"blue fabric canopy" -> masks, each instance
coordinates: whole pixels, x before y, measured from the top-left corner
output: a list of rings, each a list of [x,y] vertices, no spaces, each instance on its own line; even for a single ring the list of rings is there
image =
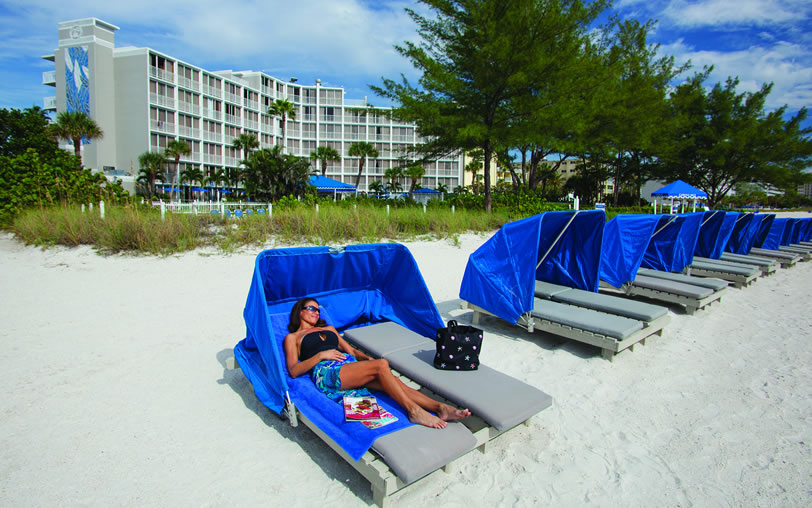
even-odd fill
[[[754,241],[757,230],[752,230],[751,225],[755,216],[753,213],[743,213],[738,215],[734,224],[733,229],[725,249],[728,252],[745,255],[749,253]]]
[[[533,309],[535,281],[539,280],[594,292],[598,290],[601,245],[606,217],[602,210],[549,212],[506,224],[476,251],[470,255],[464,274],[460,290],[461,298],[511,323],[516,323],[521,315]]]
[[[661,271],[681,273],[685,267],[691,263],[697,243],[701,222],[705,214],[700,212],[692,214],[668,215],[660,215],[658,224],[646,250],[641,266]]]
[[[408,417],[392,399],[381,393],[375,393],[386,409],[399,418],[398,422],[373,430],[353,422],[345,423],[342,405],[330,401],[305,374],[293,380],[289,375],[282,346],[292,307],[298,299],[308,296],[318,299],[324,320],[340,330],[386,321],[396,322],[425,337],[434,339],[436,330],[444,324],[413,257],[405,246],[398,244],[369,244],[336,249],[314,247],[268,250],[261,252],[257,257],[245,308],[246,337],[234,347],[235,356],[260,401],[276,413],[282,413],[287,393],[300,411],[335,441],[357,461],[378,437],[409,425]]]
[[[810,219],[795,219],[791,241],[792,244],[797,244],[802,242],[805,235],[806,221]]]
[[[784,218],[777,218],[773,220],[767,235],[761,245],[761,248],[776,250],[782,245],[782,240],[784,236],[784,232],[788,223],[788,219]]]
[[[660,215],[653,215],[621,214],[612,219],[605,225],[601,250],[599,278],[617,288],[630,281],[634,280],[641,264],[648,245],[660,219]]]
[[[310,176],[309,184],[315,186],[318,191],[356,192],[357,187],[352,185],[319,175]]]
[[[781,241],[780,245],[785,246],[792,244],[792,238],[794,231],[795,223],[795,219],[789,218],[786,220],[786,224],[782,234]]]
[[[672,183],[665,186],[651,194],[652,197],[667,197],[677,199],[707,199],[707,193],[696,188],[681,180],[677,180]]]
[[[428,188],[419,188],[421,189],[417,189],[413,192],[416,194],[439,194],[440,192],[436,190]]]
[[[753,247],[763,247],[776,216],[773,214],[759,214],[754,221],[757,227],[757,231],[754,238]]]
[[[801,219],[805,222],[806,226],[802,235],[801,241],[810,241],[812,238],[812,218]]]
[[[697,240],[697,244],[694,253],[697,256],[701,257],[714,258],[714,253],[718,250],[721,255],[721,248],[717,249],[717,243],[719,243],[720,235],[724,222],[726,212],[718,210],[704,212]]]

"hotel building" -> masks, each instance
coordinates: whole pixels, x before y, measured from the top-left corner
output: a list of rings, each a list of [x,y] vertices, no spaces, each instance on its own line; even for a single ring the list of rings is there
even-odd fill
[[[119,28],[94,17],[58,23],[58,48],[44,59],[54,62],[55,70],[43,72],[43,84],[55,87],[56,95],[44,99],[45,110],[57,111],[83,111],[97,122],[105,137],[82,145],[82,155],[85,166],[119,174],[138,175],[138,156],[146,151],[163,152],[169,140],[180,139],[189,145],[191,153],[181,159],[181,170],[195,166],[206,173],[238,167],[242,154],[232,147],[232,141],[242,133],[255,135],[262,149],[283,144],[281,118],[267,115],[268,108],[276,99],[287,99],[296,107],[295,119],[285,122],[285,153],[307,157],[319,146],[330,146],[340,154],[342,160],[328,163],[326,176],[355,185],[360,159],[348,155],[352,142],[367,141],[377,148],[380,157],[367,160],[359,186],[363,191],[375,180],[384,181],[384,172],[398,163],[411,147],[425,141],[417,134],[415,125],[392,120],[387,114],[391,108],[369,106],[365,100],[345,100],[343,88],[323,86],[319,79],[312,85],[299,84],[294,77],[286,81],[255,71],[209,71],[151,48],[115,47],[114,35]],[[442,183],[450,190],[462,184],[463,163],[461,154],[426,164],[422,187],[435,188]]]

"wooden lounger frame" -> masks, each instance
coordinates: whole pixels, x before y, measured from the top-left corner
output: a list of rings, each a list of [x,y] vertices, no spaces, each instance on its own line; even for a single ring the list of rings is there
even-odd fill
[[[646,324],[647,326],[622,340],[555,322],[546,319],[534,317],[529,311],[521,316],[516,324],[526,329],[531,333],[538,330],[599,347],[603,358],[613,361],[615,355],[626,349],[632,351],[637,343],[644,345],[648,337],[655,335],[662,336],[664,327],[670,320],[670,316],[666,314]],[[497,317],[488,311],[464,300],[460,306],[464,309],[470,309],[474,311],[472,323],[478,325],[482,314]]]
[[[694,275],[717,278],[731,282],[738,288],[742,288],[752,284],[761,272],[759,269],[756,274],[750,275],[742,275],[720,270],[698,268],[691,266],[687,266],[683,272],[687,275]]]
[[[792,258],[788,258],[783,256],[775,256],[773,253],[763,252],[760,251],[752,254],[754,255],[767,258],[774,260],[778,262],[782,268],[787,268],[795,265],[798,261],[802,259],[800,255]],[[775,252],[791,255],[792,253],[785,251],[776,250]],[[764,250],[770,250],[768,249],[761,249]]]
[[[455,462],[467,454],[455,459],[439,469],[419,479],[407,484],[402,481],[391,469],[380,456],[370,449],[357,461],[348,455],[337,442],[325,433],[296,408],[292,401],[288,400],[282,417],[287,419],[292,427],[297,427],[299,422],[303,423],[370,483],[374,504],[379,507],[384,508],[390,505],[391,496],[400,490],[419,482],[425,478],[436,474],[441,470],[446,473],[451,473]],[[490,441],[507,431],[501,432],[489,425],[479,417],[473,414],[459,422],[467,427],[476,440],[476,449],[482,453],[486,453]],[[407,386],[420,391],[437,400],[454,405],[455,403],[425,388],[392,368],[393,373],[404,382]],[[229,357],[226,361],[226,368],[231,370],[240,368],[235,358]],[[532,416],[520,424],[527,426]]]

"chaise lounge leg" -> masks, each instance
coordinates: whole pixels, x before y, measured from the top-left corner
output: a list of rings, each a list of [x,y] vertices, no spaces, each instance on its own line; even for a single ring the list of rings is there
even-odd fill
[[[238,363],[235,357],[230,357],[225,360],[225,366],[227,370],[233,370],[238,369],[240,368]]]
[[[615,354],[614,350],[608,349],[602,349],[601,352],[602,352],[602,356],[603,358],[608,360],[611,362],[613,361]]]
[[[373,485],[372,488],[373,499],[373,503],[380,508],[385,508],[390,505],[389,498],[384,492],[383,490]]]
[[[489,447],[489,445],[488,447],[489,442],[486,442],[476,448],[483,454],[486,454]]]
[[[473,314],[472,320],[472,324],[477,325],[480,323],[480,318],[481,314],[480,312],[475,310]]]

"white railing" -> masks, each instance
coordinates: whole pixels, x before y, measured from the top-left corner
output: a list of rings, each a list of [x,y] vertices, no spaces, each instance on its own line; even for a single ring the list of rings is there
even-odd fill
[[[199,91],[200,87],[200,83],[184,76],[178,76],[178,85],[195,91]]]
[[[243,106],[247,107],[254,110],[259,110],[259,105],[258,101],[250,100],[246,98],[243,98]]]
[[[224,165],[227,166],[231,166],[235,167],[239,166],[239,162],[238,158],[234,157],[224,156]]]
[[[56,97],[54,96],[50,96],[48,97],[44,97],[43,100],[43,108],[46,110],[53,110],[57,109],[57,104]]]
[[[225,122],[230,123],[236,125],[240,125],[241,119],[239,116],[229,114],[225,114]]]
[[[190,103],[183,101],[178,101],[178,105],[177,110],[199,116],[200,114],[200,108],[198,105]]]
[[[219,120],[223,117],[220,115],[222,115],[220,111],[218,111],[206,108],[203,108],[203,112],[204,116],[211,119]]]
[[[239,104],[241,103],[240,98],[239,96],[230,92],[225,92],[224,100],[225,98],[225,100],[235,104]]]
[[[200,138],[200,129],[195,128],[181,125],[178,129],[178,135],[182,136],[194,138]]]
[[[208,154],[204,153],[203,156],[203,161],[204,163],[215,164],[221,164],[221,157],[220,155],[212,154]]]
[[[42,74],[42,84],[45,85],[55,85],[56,81],[56,72],[54,71],[44,71]]]
[[[175,101],[174,97],[169,97],[155,93],[150,92],[150,102],[157,105],[171,108],[175,109]]]
[[[175,133],[175,124],[163,121],[151,119],[150,122],[150,126],[152,130],[158,130],[164,132],[171,133]]]
[[[234,211],[240,210],[243,217],[251,216],[258,217],[268,216],[269,210],[272,210],[270,203],[252,202],[228,202],[206,201],[180,202],[170,202],[152,201],[152,206],[156,208],[163,207],[165,211],[173,213],[196,214],[217,214],[223,216],[227,210],[230,216],[234,216]],[[219,188],[215,187],[215,193]],[[246,214],[250,210],[252,214]]]
[[[259,124],[257,121],[249,120],[245,120],[243,124],[245,128],[247,128],[255,130],[259,130]]]
[[[393,135],[392,138],[393,141],[402,142],[414,142],[414,136],[408,135]]]
[[[335,115],[321,115],[320,117],[320,121],[323,122],[337,122],[341,120],[338,120],[339,117]]]
[[[161,80],[169,82],[174,83],[174,77],[175,79],[174,73],[164,70],[158,68],[150,65],[150,76],[157,78]]]
[[[366,115],[361,115],[345,114],[344,117],[344,122],[346,123],[350,123],[365,124],[366,122]]]
[[[203,139],[207,141],[218,142],[222,142],[222,134],[212,132],[203,130]]]
[[[203,93],[214,97],[218,97],[218,98],[222,97],[222,89],[214,87],[204,84],[203,87]]]

